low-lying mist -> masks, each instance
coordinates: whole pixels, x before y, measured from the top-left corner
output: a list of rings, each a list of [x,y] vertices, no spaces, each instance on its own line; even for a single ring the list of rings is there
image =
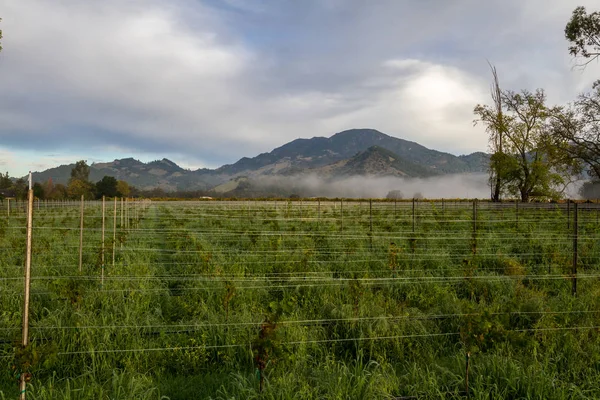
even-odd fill
[[[445,175],[427,178],[405,178],[391,177],[357,176],[333,179],[327,179],[314,175],[293,176],[289,177],[275,176],[267,177],[263,176],[252,179],[252,184],[258,189],[276,188],[287,193],[296,194],[302,197],[334,197],[357,198],[385,198],[390,191],[399,191],[403,198],[421,197],[428,198],[489,198],[490,192],[488,185],[488,175],[484,173],[461,174]]]

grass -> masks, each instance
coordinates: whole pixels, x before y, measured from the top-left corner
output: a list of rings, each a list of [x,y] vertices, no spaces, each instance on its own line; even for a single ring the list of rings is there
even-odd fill
[[[600,313],[598,204],[579,204],[577,297],[572,295],[573,209],[563,204],[477,204],[476,214],[470,202],[418,202],[413,217],[412,202],[343,202],[308,201],[220,202],[140,202],[122,218],[118,209],[114,267],[112,263],[113,214],[111,201],[107,207],[105,243],[105,281],[101,284],[101,206],[97,203],[86,203],[83,270],[79,273],[79,204],[42,204],[35,210],[31,310],[31,346],[20,348],[25,233],[23,211],[14,210],[10,218],[0,217],[0,332],[0,398],[14,398],[18,393],[17,375],[24,370],[33,373],[27,396],[37,399],[165,399],[209,398],[214,399],[320,399],[465,398],[466,353],[470,351],[469,394],[474,399],[504,398],[559,399],[600,397],[600,343],[597,326]]]

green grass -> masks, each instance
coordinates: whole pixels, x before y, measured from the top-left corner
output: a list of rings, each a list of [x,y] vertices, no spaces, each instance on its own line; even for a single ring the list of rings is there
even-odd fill
[[[101,206],[97,203],[86,204],[83,271],[78,272],[79,204],[43,205],[34,214],[30,347],[20,349],[25,244],[24,213],[15,209],[10,218],[0,217],[0,364],[0,399],[18,396],[18,373],[25,371],[33,373],[27,394],[34,399],[201,399],[319,399],[466,398],[466,354],[470,351],[469,394],[474,399],[505,398],[557,399],[600,398],[600,341],[598,333],[600,310],[600,243],[597,205],[580,204],[578,214],[578,267],[577,296],[572,296],[573,212],[563,204],[520,205],[479,203],[474,222],[472,202],[419,202],[413,218],[412,202],[343,202],[307,201],[233,202],[171,202],[138,204],[122,227],[119,207],[113,267],[113,203],[107,202],[104,279],[101,285]]]

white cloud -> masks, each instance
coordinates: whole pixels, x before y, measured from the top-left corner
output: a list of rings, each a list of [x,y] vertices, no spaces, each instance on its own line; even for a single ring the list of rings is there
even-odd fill
[[[199,2],[146,0],[78,1],[0,0],[4,50],[0,55],[0,140],[7,151],[30,151],[54,148],[70,154],[177,155],[187,166],[218,165],[269,150],[295,138],[329,135],[347,128],[369,127],[441,150],[463,153],[487,149],[487,138],[481,127],[472,127],[474,104],[489,101],[489,71],[486,58],[497,64],[503,86],[512,89],[545,87],[552,102],[567,102],[599,76],[600,67],[592,65],[583,73],[572,70],[562,30],[574,5],[556,0],[547,3],[540,0],[453,4],[382,1],[380,7],[363,8],[360,4],[335,1],[325,3],[266,3],[250,7],[240,0],[228,0],[229,11],[212,8]],[[430,6],[436,4],[435,18]]]

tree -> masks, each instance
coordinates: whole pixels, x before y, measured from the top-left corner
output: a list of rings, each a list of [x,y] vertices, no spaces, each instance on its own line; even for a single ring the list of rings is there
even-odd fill
[[[0,30],[0,40],[3,38],[2,34],[2,30]],[[1,52],[2,50],[2,46],[0,41],[0,50]],[[0,21],[2,21],[2,20],[0,17]]]
[[[15,197],[19,199],[25,199],[27,196],[28,188],[26,183],[24,179],[20,178],[19,179],[15,181],[13,185],[13,189],[15,192]]]
[[[600,12],[594,12],[588,15],[584,6],[579,6],[573,11],[572,16],[565,28],[565,37],[570,42],[569,53],[575,57],[582,57],[586,59],[584,66],[596,59],[600,58]]]
[[[504,191],[511,195],[518,195],[524,203],[528,201],[533,197],[558,198],[564,192],[568,179],[576,168],[576,163],[565,155],[565,141],[558,141],[549,134],[549,121],[551,112],[546,105],[546,96],[543,90],[539,89],[535,92],[523,91],[519,93],[511,91],[500,91],[502,105],[501,122],[498,120],[499,116],[497,108],[486,105],[477,105],[474,110],[480,121],[485,123],[489,127],[501,127],[503,139],[502,152],[498,151],[492,157],[492,163],[495,169],[504,181]],[[494,129],[489,129],[493,135]]]
[[[78,179],[70,179],[67,188],[67,194],[69,198],[75,199],[79,199],[83,195],[85,199],[94,199],[94,194],[93,192],[94,186],[89,182]]]
[[[571,157],[581,160],[586,168],[589,175],[595,180],[600,180],[600,81],[594,84],[594,89],[592,92],[580,95],[574,103],[566,107],[556,108],[553,115],[552,133],[557,141],[564,141],[567,145],[565,149]]]
[[[503,109],[502,94],[496,69],[493,65],[488,62],[492,72],[493,78],[493,82],[491,88],[491,95],[493,103],[492,107],[477,105],[474,111],[487,126],[486,130],[489,134],[489,144],[492,155],[490,160],[489,173],[489,183],[491,191],[491,200],[495,202],[500,201],[500,196],[508,179],[505,167],[505,156],[503,150],[504,133],[506,129]],[[476,119],[475,123],[479,122]]]
[[[128,183],[120,179],[117,183],[117,191],[119,196],[124,197],[129,197],[131,191],[130,187]]]
[[[76,162],[75,166],[71,171],[71,176],[70,180],[79,180],[85,182],[89,182],[89,179],[90,169],[86,162],[87,161],[81,160],[77,162]]]
[[[399,190],[392,190],[390,191],[389,191],[386,197],[388,199],[403,199],[403,193]]]
[[[96,194],[98,198],[102,198],[102,196],[111,197],[117,197],[117,179],[111,176],[104,176],[101,180],[96,183]]]
[[[35,183],[34,183],[32,188],[33,190],[34,197],[40,199],[44,199],[45,197],[44,189],[42,185],[38,182],[37,182]]]
[[[8,189],[12,187],[13,183],[9,176],[8,172],[7,171],[5,175],[0,174],[0,189]]]

